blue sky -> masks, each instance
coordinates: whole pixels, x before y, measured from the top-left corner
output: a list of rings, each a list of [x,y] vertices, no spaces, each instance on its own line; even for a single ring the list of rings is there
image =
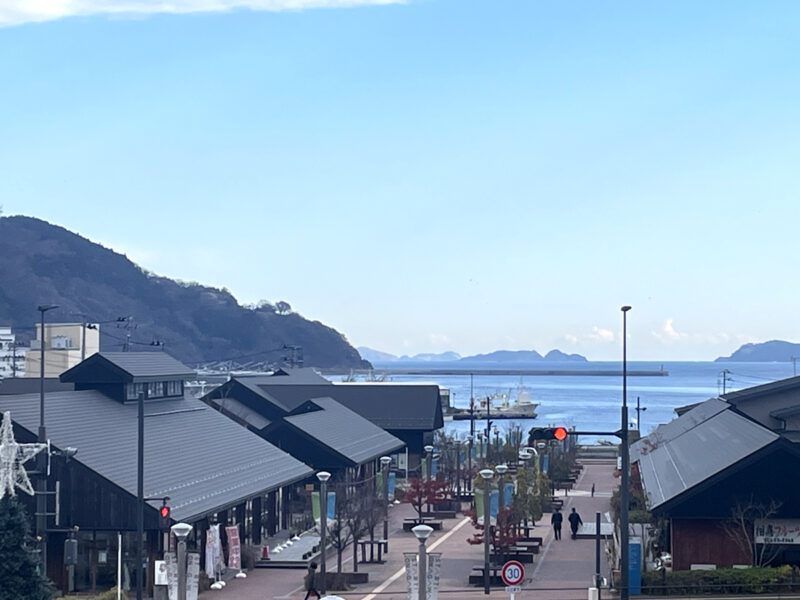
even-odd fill
[[[351,342],[398,354],[452,350],[467,354],[500,349],[560,349],[600,360],[620,358],[621,304],[634,305],[629,317],[629,358],[645,360],[705,360],[730,353],[745,341],[800,340],[797,312],[800,155],[800,37],[796,36],[800,5],[795,2],[627,2],[503,0],[410,0],[404,3],[255,0],[231,4],[231,10],[206,11],[207,0],[181,0],[165,15],[146,0],[130,0],[124,14],[108,14],[107,3],[41,1],[0,8],[0,165],[0,204],[5,214],[34,215],[111,247],[156,274],[228,288],[241,303],[286,300],[301,314],[339,329]]]

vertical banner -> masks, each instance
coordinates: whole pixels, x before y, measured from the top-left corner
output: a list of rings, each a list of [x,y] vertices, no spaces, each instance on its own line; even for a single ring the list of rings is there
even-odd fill
[[[315,521],[319,522],[320,516],[320,496],[319,492],[313,491],[311,495],[312,507],[312,517]]]
[[[427,461],[425,458],[421,458],[421,475],[422,479],[427,479]]]
[[[405,552],[404,556],[405,572],[406,576],[407,596],[407,600],[418,600],[418,569],[417,565],[418,561],[418,557],[417,553],[409,552]]]
[[[178,596],[178,573],[176,552],[164,552],[164,560],[166,568],[168,595],[169,600],[177,600]]]
[[[395,492],[396,474],[392,472],[389,474],[388,481],[388,493],[390,501],[394,501],[395,496]]]
[[[484,493],[476,491],[474,495],[476,515],[479,523],[482,524],[484,515]]]
[[[198,553],[192,552],[187,554],[186,595],[186,600],[197,600],[199,588],[200,558],[200,554]]]
[[[441,553],[427,553],[428,562],[426,576],[426,600],[437,600],[441,573]]]
[[[503,506],[508,507],[512,504],[513,497],[514,483],[507,483],[504,485]]]
[[[628,567],[629,591],[629,595],[641,595],[641,560],[642,556],[641,547],[641,538],[631,536],[629,539],[629,563]]]
[[[228,545],[228,568],[232,569],[241,570],[241,551],[238,526],[228,526],[225,528]]]
[[[382,498],[383,496],[383,488],[384,490],[383,481],[383,471],[378,471],[376,475],[376,495]]]
[[[548,473],[549,461],[549,457],[548,455],[544,455],[542,459],[542,472],[546,474]]]
[[[222,559],[222,552],[220,532],[220,524],[212,524],[206,532],[205,557],[205,571],[210,578],[215,579],[218,571],[217,567],[220,563]]]
[[[435,478],[437,474],[438,468],[438,458],[434,458],[431,462],[431,478]]]
[[[335,492],[328,492],[327,497],[327,517],[329,522],[335,520],[336,515],[335,508],[336,500],[336,496]]]
[[[495,520],[498,514],[499,502],[499,494],[497,490],[490,491],[490,517]]]

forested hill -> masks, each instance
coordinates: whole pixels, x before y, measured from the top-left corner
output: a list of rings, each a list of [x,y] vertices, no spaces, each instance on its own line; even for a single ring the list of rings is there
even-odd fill
[[[793,357],[800,357],[800,344],[779,340],[774,340],[761,343],[749,343],[742,346],[728,357],[719,357],[714,362],[787,362],[791,361]]]
[[[60,305],[46,316],[49,322],[79,322],[83,319],[101,324],[101,350],[119,350],[129,333],[132,350],[147,350],[161,347],[151,345],[162,341],[167,352],[187,364],[238,358],[240,363],[251,361],[279,361],[287,352],[283,346],[301,346],[306,366],[354,368],[369,366],[339,332],[318,322],[312,322],[294,313],[281,314],[269,303],[256,308],[242,307],[228,291],[195,284],[186,284],[148,273],[122,255],[55,225],[31,217],[9,216],[0,218],[0,325],[12,326],[24,342],[34,336],[34,326],[41,318],[36,306],[43,304]],[[133,317],[128,323],[117,323],[118,317]]]

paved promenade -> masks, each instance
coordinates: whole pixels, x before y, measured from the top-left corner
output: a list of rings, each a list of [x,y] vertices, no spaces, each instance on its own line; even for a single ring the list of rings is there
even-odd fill
[[[526,576],[522,591],[516,594],[517,599],[585,600],[595,569],[595,539],[570,540],[569,527],[565,517],[562,541],[553,540],[549,514],[544,514],[533,534],[544,538],[543,546],[533,565],[526,565]],[[483,545],[475,546],[465,543],[475,532],[469,520],[460,516],[455,519],[444,520],[443,529],[432,534],[427,543],[429,552],[442,552],[442,570],[439,595],[443,600],[467,598],[509,599],[503,587],[493,587],[490,595],[484,595],[482,587],[468,586],[467,581],[473,565],[483,563]],[[330,592],[348,600],[406,600],[403,552],[416,552],[418,544],[413,534],[402,530],[403,518],[414,515],[410,506],[401,503],[390,510],[389,552],[383,564],[358,564],[358,571],[369,572],[369,583],[346,592]],[[248,573],[248,579],[231,580],[222,591],[208,591],[201,594],[203,600],[217,597],[221,600],[302,600],[305,594],[302,588],[305,569],[257,569]],[[574,489],[564,499],[564,517],[574,506],[585,522],[593,524],[596,512],[604,513],[609,510],[609,499],[619,480],[613,478],[614,463],[587,461]],[[352,548],[345,550],[343,571],[352,571]],[[330,552],[326,562],[329,572],[336,571],[336,554]],[[604,576],[608,577],[607,562],[604,555],[601,560]],[[595,487],[594,498],[590,493],[593,483]]]

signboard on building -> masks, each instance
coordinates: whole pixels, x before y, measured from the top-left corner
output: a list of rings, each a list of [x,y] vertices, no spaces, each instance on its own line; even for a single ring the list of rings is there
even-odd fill
[[[760,544],[800,544],[800,519],[756,519],[754,523],[755,543]]]

